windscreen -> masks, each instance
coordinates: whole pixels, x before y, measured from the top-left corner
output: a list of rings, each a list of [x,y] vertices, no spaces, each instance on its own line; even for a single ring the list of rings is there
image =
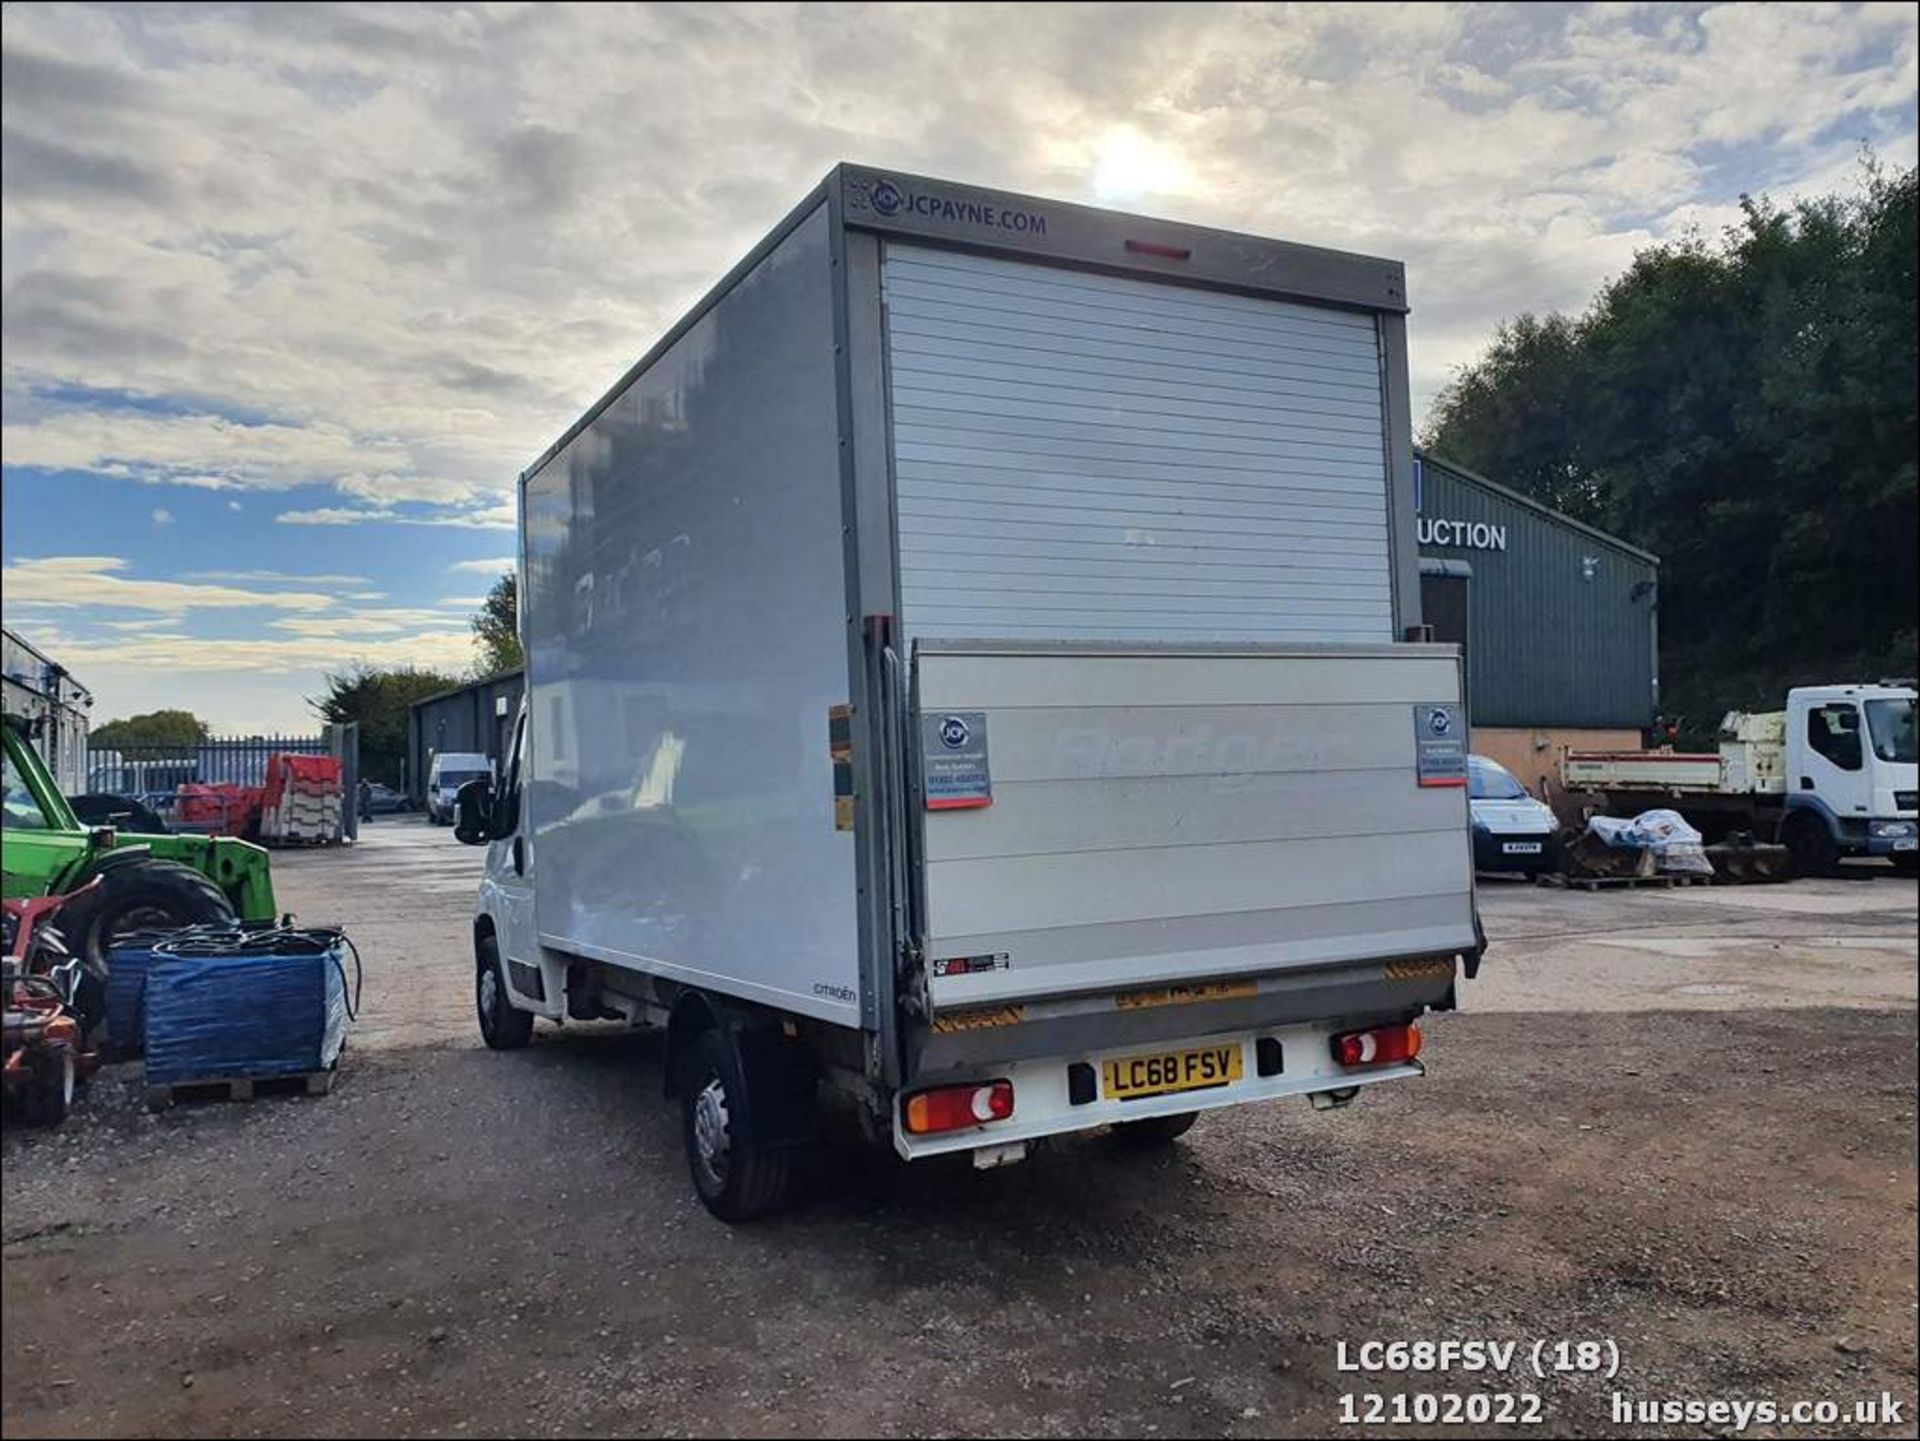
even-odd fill
[[[1864,702],[1867,722],[1875,754],[1882,761],[1910,764],[1916,763],[1916,732],[1915,703],[1911,698],[1871,700]]]
[[[1469,793],[1471,799],[1514,800],[1528,798],[1528,793],[1512,774],[1497,763],[1483,757],[1473,756],[1468,761]]]
[[[9,754],[3,758],[4,769],[0,773],[0,823],[9,828],[30,829],[47,829],[48,823],[45,814],[27,786],[24,777],[16,769],[12,758]]]
[[[444,788],[457,788],[471,781],[490,779],[490,773],[485,770],[449,770],[441,772],[440,785]]]

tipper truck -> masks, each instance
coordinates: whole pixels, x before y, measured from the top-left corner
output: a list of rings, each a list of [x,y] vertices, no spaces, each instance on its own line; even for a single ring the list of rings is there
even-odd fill
[[[1910,875],[1920,857],[1920,825],[1916,821],[1916,691],[1903,684],[1836,684],[1791,689],[1784,711],[1726,714],[1719,751],[1566,751],[1561,758],[1561,786],[1576,798],[1589,798],[1620,815],[1658,807],[1677,810],[1712,843],[1737,832],[1786,846],[1796,873],[1827,875],[1846,857],[1882,856]]]
[[[1017,1160],[1046,1138],[1104,1127],[1141,1146],[1172,1140],[1209,1108],[1291,1096],[1336,1109],[1372,1085],[1421,1075],[1419,1016],[1450,1006],[1484,950],[1473,893],[1461,655],[1420,625],[1401,264],[847,165],[838,168],[520,478],[520,591],[528,686],[504,767],[460,792],[458,836],[490,847],[472,935],[477,1013],[488,1045],[525,1046],[536,1017],[663,1027],[665,1090],[679,1102],[692,1184],[713,1213],[740,1221],[778,1206],[827,1105],[842,1102],[909,1161],[964,1151],[981,1167]]]

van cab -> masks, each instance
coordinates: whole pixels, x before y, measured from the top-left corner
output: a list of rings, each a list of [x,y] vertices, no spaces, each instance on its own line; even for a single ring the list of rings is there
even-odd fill
[[[450,824],[455,815],[457,794],[460,787],[473,780],[491,780],[493,775],[492,763],[485,754],[466,752],[441,752],[432,758],[427,781],[425,802],[428,819],[435,824]]]

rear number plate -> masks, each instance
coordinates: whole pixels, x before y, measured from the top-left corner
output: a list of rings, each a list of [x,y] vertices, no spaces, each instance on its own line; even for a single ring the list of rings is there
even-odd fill
[[[1243,1079],[1242,1049],[1236,1044],[1128,1057],[1103,1062],[1103,1092],[1108,1099],[1125,1100],[1222,1086]]]
[[[1542,850],[1542,842],[1507,842],[1502,845],[1503,854],[1540,854]]]
[[[1912,851],[1920,848],[1920,839],[1912,838],[1896,839],[1892,849],[1897,852]]]

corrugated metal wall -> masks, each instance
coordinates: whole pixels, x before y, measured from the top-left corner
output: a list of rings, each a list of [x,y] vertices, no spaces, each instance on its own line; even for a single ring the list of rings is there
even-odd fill
[[[1478,726],[1640,727],[1650,722],[1657,709],[1656,629],[1657,565],[1593,533],[1503,494],[1429,456],[1422,456],[1421,513],[1424,537],[1426,522],[1461,521],[1503,530],[1505,549],[1451,543],[1454,527],[1445,528],[1446,543],[1422,539],[1420,556],[1470,564],[1468,666],[1471,721]]]
[[[484,753],[494,761],[497,773],[511,739],[511,722],[518,710],[522,689],[522,671],[512,671],[418,702],[410,710],[406,789],[414,804],[423,804],[425,781],[433,754],[443,751]],[[498,701],[505,699],[505,715],[498,713]]]

